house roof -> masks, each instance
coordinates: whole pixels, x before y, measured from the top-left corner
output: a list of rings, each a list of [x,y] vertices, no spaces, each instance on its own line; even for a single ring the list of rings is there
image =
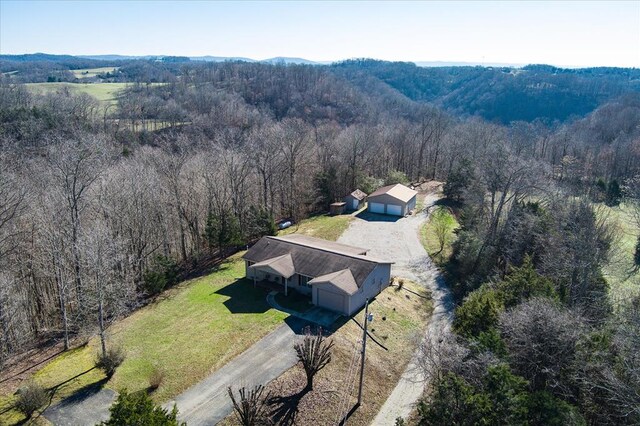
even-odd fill
[[[364,255],[367,250],[306,236],[295,235],[284,237],[275,237],[267,236],[262,238],[246,252],[243,258],[256,264],[269,263],[284,255],[290,255],[296,273],[315,278],[347,269],[349,270],[357,286],[360,287],[369,274],[380,264],[387,264],[392,263],[377,260]]]
[[[283,255],[268,259],[261,262],[258,262],[250,266],[250,268],[257,269],[269,272],[273,272],[278,274],[286,278],[289,278],[295,274],[295,270],[292,258],[290,254]]]
[[[349,196],[350,196],[360,201],[361,201],[367,197],[367,194],[362,191],[358,189],[357,189],[348,195]]]
[[[417,191],[416,191],[401,184],[396,184],[379,188],[376,191],[369,195],[369,198],[381,195],[389,195],[404,202],[407,202],[416,195],[417,195]]]
[[[359,288],[351,272],[348,268],[342,270],[321,276],[309,281],[309,284],[314,285],[330,285],[349,295],[355,294]]]
[[[293,243],[310,247],[313,247],[333,252],[350,254],[355,255],[365,255],[368,251],[368,249],[344,244],[300,234],[291,234],[286,236],[276,237],[272,237],[272,238],[285,240]]]

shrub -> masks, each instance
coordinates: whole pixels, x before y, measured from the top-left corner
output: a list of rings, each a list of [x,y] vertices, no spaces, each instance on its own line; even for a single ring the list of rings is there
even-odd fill
[[[264,388],[261,384],[250,389],[243,387],[238,390],[238,396],[237,399],[231,387],[227,388],[228,394],[232,402],[235,417],[242,426],[254,426],[272,424],[271,420],[269,417],[267,404],[264,402],[269,399],[269,392],[263,397]]]
[[[154,266],[144,274],[143,281],[144,289],[148,294],[153,295],[160,293],[165,289],[177,283],[179,269],[177,263],[173,260],[167,257],[159,255],[154,260]]]
[[[17,400],[15,404],[16,409],[22,413],[29,419],[36,411],[44,406],[49,400],[46,390],[41,386],[35,383],[30,383],[19,390]]]
[[[462,305],[456,310],[456,314],[453,325],[455,332],[465,337],[470,337],[477,336],[482,332],[484,332],[497,325],[500,315],[504,310],[504,304],[500,292],[486,284],[478,289],[470,293],[464,301]]]
[[[390,171],[386,179],[385,180],[385,185],[389,185],[400,184],[406,185],[410,183],[409,179],[406,174],[400,171],[395,170],[391,170],[393,171]]]
[[[149,389],[150,391],[154,391],[158,389],[161,385],[164,379],[164,373],[161,369],[157,368],[154,368],[149,378]]]
[[[119,347],[114,346],[107,349],[106,353],[99,352],[96,359],[96,367],[103,370],[108,378],[112,377],[118,367],[121,365],[125,358],[125,354],[123,350]]]
[[[142,425],[165,426],[185,426],[186,423],[178,423],[177,418],[178,411],[176,407],[170,412],[159,406],[156,406],[145,392],[140,392],[129,394],[126,390],[122,390],[116,401],[110,409],[110,419],[106,422],[100,424],[104,426],[135,426]]]

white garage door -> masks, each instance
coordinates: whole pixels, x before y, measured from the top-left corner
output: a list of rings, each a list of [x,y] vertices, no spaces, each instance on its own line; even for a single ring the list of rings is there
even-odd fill
[[[344,302],[344,295],[333,293],[328,291],[318,290],[318,296],[317,294],[318,302],[318,306],[343,313],[345,313]]]
[[[370,212],[375,213],[383,213],[384,215],[384,204],[380,203],[370,202],[368,207]]]
[[[399,205],[387,204],[387,214],[392,215],[402,216],[402,206]]]

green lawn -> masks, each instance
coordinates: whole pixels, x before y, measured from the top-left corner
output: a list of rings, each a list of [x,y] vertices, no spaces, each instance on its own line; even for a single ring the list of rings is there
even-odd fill
[[[76,78],[90,78],[98,76],[96,75],[104,74],[115,71],[118,67],[100,67],[98,68],[92,68],[72,70],[71,71]]]
[[[459,223],[453,214],[445,207],[439,220],[443,220],[446,227],[446,235],[444,247],[440,251],[440,244],[438,236],[436,219],[434,220],[434,212],[432,212],[427,222],[424,223],[420,231],[420,239],[425,249],[436,265],[441,266],[447,263],[452,254],[452,247],[457,237],[454,231],[459,227]]]
[[[330,216],[327,214],[315,216],[304,220],[284,230],[278,232],[278,235],[286,235],[296,233],[325,239],[327,240],[336,241],[348,227],[350,222],[353,218],[353,215],[344,215]]]
[[[603,271],[612,291],[613,298],[626,298],[631,295],[640,293],[640,272],[634,272],[633,268],[634,264],[633,259],[637,238],[640,232],[633,216],[633,210],[631,205],[627,204],[622,204],[616,207],[608,207],[603,204],[595,205],[597,214],[606,219],[610,225],[614,227],[616,234],[609,263],[605,267]]]
[[[60,90],[66,88],[75,93],[85,93],[96,98],[102,103],[106,105],[115,103],[118,92],[124,89],[130,83],[77,83],[60,82],[56,83],[27,83],[25,86],[34,93],[46,93],[55,92]]]
[[[127,358],[106,386],[116,390],[124,388],[134,391],[147,388],[152,371],[157,368],[164,372],[164,382],[153,395],[154,400],[161,402],[168,400],[202,379],[248,348],[254,343],[281,324],[288,315],[270,308],[266,302],[264,290],[254,288],[250,281],[243,279],[244,268],[240,253],[234,256],[217,271],[201,278],[185,282],[162,295],[161,299],[141,309],[109,328],[109,344],[120,346],[126,350]],[[55,358],[34,375],[34,380],[46,387],[51,388],[78,375],[78,377],[59,387],[55,395],[55,401],[69,396],[82,388],[103,380],[104,376],[99,370],[91,369],[98,349],[98,339],[93,337],[86,346],[68,352]],[[14,410],[0,415],[0,425],[21,420]],[[4,396],[5,405],[11,398]],[[4,400],[0,396],[0,407]]]

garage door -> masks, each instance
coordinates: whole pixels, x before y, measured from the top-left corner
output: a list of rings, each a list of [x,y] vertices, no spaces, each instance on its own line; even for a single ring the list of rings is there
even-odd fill
[[[357,199],[353,199],[355,200],[352,200],[352,208],[353,210],[357,210],[358,208],[359,201]]]
[[[384,204],[380,203],[370,202],[369,205],[369,211],[373,213],[380,213],[384,214]]]
[[[318,306],[343,313],[345,313],[344,302],[344,295],[333,293],[328,291],[318,290]]]
[[[387,214],[393,215],[402,216],[402,206],[399,205],[387,204]]]

